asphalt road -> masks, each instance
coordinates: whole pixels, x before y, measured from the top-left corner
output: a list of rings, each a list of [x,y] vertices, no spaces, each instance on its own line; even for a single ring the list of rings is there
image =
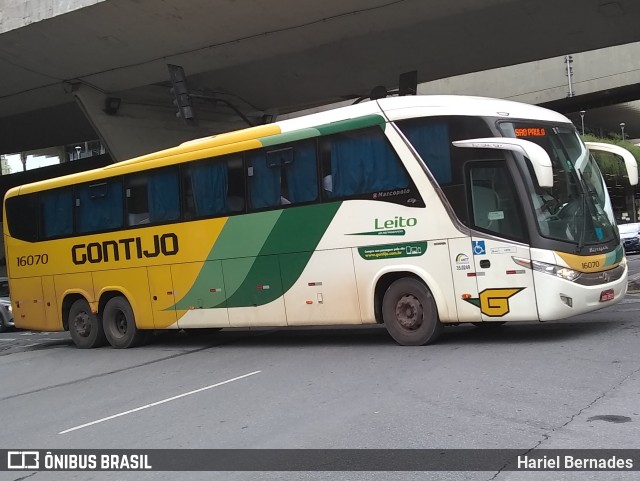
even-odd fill
[[[640,448],[640,296],[630,295],[620,304],[591,314],[556,323],[507,325],[493,331],[464,326],[447,328],[438,345],[414,348],[396,346],[383,329],[322,329],[227,331],[205,335],[162,334],[147,346],[128,350],[76,350],[66,333],[15,332],[0,334],[0,405],[2,409],[0,449],[97,448],[516,448],[525,451],[532,448]],[[324,479],[349,480],[372,479],[575,480],[638,479],[633,473],[496,472],[408,473],[106,473],[0,473],[0,479],[41,481],[100,479],[119,480],[228,479],[235,480]],[[640,269],[640,262],[632,258],[631,263]]]
[[[640,290],[640,255],[631,255],[627,257],[629,270],[628,277],[629,277],[630,289],[636,290]]]

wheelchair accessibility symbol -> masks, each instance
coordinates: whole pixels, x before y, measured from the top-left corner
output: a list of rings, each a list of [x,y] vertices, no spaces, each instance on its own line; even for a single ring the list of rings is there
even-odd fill
[[[486,252],[485,241],[472,241],[473,254],[476,255],[486,255]]]

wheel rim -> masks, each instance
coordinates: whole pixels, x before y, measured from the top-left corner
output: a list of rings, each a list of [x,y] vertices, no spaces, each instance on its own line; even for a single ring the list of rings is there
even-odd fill
[[[90,336],[91,330],[91,324],[90,317],[87,312],[84,311],[77,314],[74,319],[73,323],[75,332],[81,337],[85,338]]]
[[[126,316],[124,312],[119,309],[115,316],[115,327],[117,334],[122,336],[126,335],[128,328],[128,322]]]
[[[422,325],[423,319],[423,307],[419,300],[414,295],[407,294],[399,299],[396,305],[396,316],[399,326],[405,330],[410,331],[415,331]]]

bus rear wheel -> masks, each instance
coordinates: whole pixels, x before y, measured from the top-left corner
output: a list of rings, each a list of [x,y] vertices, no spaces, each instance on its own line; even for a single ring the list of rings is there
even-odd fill
[[[413,278],[402,278],[393,282],[384,294],[382,305],[383,320],[387,330],[394,340],[401,345],[410,346],[418,346],[434,342],[442,332],[443,326],[438,317],[436,304],[430,291],[422,282]]]
[[[97,316],[91,310],[88,302],[84,299],[77,299],[71,306],[68,317],[68,326],[71,337],[77,348],[84,349],[88,349],[102,346],[106,343],[106,339],[102,324]]]
[[[127,299],[122,296],[116,296],[109,300],[103,309],[102,316],[104,331],[107,339],[110,345],[115,348],[125,348],[134,347],[144,342],[147,336],[147,331],[141,330],[137,328],[133,311]]]

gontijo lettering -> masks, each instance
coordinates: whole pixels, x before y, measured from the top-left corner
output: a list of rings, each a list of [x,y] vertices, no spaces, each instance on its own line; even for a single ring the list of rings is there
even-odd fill
[[[72,246],[71,251],[73,264],[80,265],[87,263],[96,263],[116,261],[120,261],[121,257],[125,260],[157,257],[161,255],[166,256],[172,256],[177,254],[179,250],[178,236],[173,233],[169,233],[161,235],[154,235],[152,246],[143,241],[142,237],[135,237],[84,244],[77,244]]]

